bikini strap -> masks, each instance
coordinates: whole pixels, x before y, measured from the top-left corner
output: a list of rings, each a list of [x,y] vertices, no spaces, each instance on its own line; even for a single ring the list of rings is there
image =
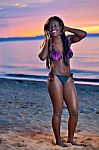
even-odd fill
[[[73,77],[73,73],[71,73],[70,76]]]
[[[53,81],[54,77],[54,74],[51,70],[48,75],[48,79],[51,81]]]

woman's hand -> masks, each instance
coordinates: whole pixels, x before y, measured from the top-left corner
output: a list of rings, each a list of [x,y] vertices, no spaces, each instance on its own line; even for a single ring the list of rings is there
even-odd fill
[[[47,30],[46,29],[44,36],[45,36],[45,40],[49,41],[50,37],[50,32]]]
[[[44,41],[41,46],[42,49],[38,56],[39,56],[39,58],[43,61],[47,58],[48,54],[48,46],[50,37],[50,33],[47,29],[44,33]]]
[[[66,32],[66,31],[69,32],[73,33],[73,35],[68,35],[68,39],[72,45],[73,42],[74,43],[78,42],[84,38],[87,34],[86,32],[82,30],[69,27],[65,26],[64,27],[63,31]]]
[[[69,27],[65,26],[64,27],[63,32],[65,32],[69,30]]]

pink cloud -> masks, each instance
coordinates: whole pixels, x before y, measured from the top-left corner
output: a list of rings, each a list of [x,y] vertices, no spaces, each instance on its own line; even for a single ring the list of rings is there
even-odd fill
[[[28,0],[24,0],[24,3],[25,7],[20,7],[23,5],[20,4],[22,1],[19,2],[20,5],[10,5],[8,7],[6,2],[4,6],[3,7],[0,3],[0,28],[2,27],[2,35],[5,28],[6,28],[7,32],[9,32],[9,29],[8,29],[9,27],[11,32],[11,28],[14,28],[14,27],[19,28],[23,25],[25,26],[29,26],[31,29],[36,27],[38,34],[41,33],[44,24],[47,19],[51,16],[56,15],[62,18],[66,25],[71,26],[94,26],[99,25],[99,9],[98,11],[99,1],[97,0],[92,0],[88,1],[84,0],[64,0],[60,1],[60,0],[47,1],[47,3],[44,2],[45,0],[40,3],[39,3],[35,1],[35,3],[31,3],[31,0],[27,1]],[[17,6],[21,6],[19,7]]]

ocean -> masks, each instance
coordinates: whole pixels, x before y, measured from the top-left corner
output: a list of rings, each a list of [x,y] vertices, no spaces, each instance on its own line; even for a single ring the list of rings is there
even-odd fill
[[[40,44],[42,43],[43,39],[38,39],[26,40],[22,39],[24,40],[20,40],[12,41],[13,40],[8,41],[0,42],[0,78],[8,78],[12,79],[14,78],[22,80],[22,79],[27,80],[38,80],[47,81],[47,77],[49,70],[46,68],[45,61],[43,61],[39,60],[38,55],[38,54],[40,51]],[[71,60],[71,72],[73,72],[74,79],[76,83],[86,84],[90,84],[99,85],[99,36],[87,36],[86,38],[79,42],[72,45],[71,49],[73,50],[73,57]]]

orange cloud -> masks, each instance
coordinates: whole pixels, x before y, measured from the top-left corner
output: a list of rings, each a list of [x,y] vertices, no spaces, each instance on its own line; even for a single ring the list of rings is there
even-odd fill
[[[20,7],[19,8],[23,7],[27,7],[29,5],[26,4],[16,3],[12,6]]]
[[[22,36],[34,36],[43,34],[43,27],[41,28],[38,24],[32,25],[28,24],[27,26],[27,24],[25,25],[23,27],[23,25],[15,27],[10,28],[7,30],[8,31],[4,33],[3,31],[3,35],[6,34],[4,35],[9,37],[10,36],[15,36],[15,37],[19,36],[17,37]],[[93,27],[78,27],[83,30],[84,30],[88,33],[99,33],[99,26],[95,26]],[[1,36],[2,38],[2,35]]]
[[[99,33],[99,26],[94,26],[92,27],[83,27],[81,28],[89,33]]]
[[[46,20],[46,19],[42,17],[41,19],[38,16],[34,17],[28,17],[22,18],[18,19],[20,18],[11,19],[11,18],[7,20],[8,24],[9,25],[4,28],[3,27],[0,33],[0,37],[9,37],[14,36],[12,37],[19,36],[17,37],[22,36],[31,36],[42,35],[43,33],[43,27]],[[70,22],[70,26],[75,28],[79,28],[84,30],[89,33],[99,33],[99,26],[94,26],[94,25],[90,27],[91,26],[82,26],[78,24],[76,26],[75,21],[74,19],[72,22],[72,25]]]

